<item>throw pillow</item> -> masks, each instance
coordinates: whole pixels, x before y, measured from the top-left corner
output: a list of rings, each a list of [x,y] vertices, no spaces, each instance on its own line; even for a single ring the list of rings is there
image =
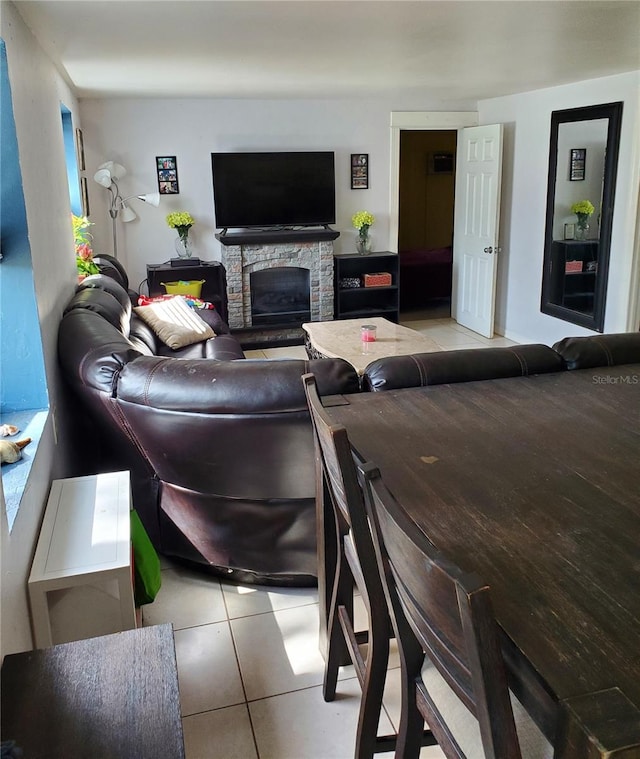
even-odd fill
[[[173,299],[134,308],[135,313],[151,328],[161,341],[174,350],[215,336],[213,329],[180,298]]]

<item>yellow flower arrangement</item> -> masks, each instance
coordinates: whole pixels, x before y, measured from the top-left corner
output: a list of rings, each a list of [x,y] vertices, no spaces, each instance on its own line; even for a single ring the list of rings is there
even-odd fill
[[[571,211],[577,215],[577,228],[576,235],[578,239],[585,239],[589,229],[588,219],[595,211],[593,204],[588,200],[582,200],[575,203],[571,206]]]
[[[369,229],[376,219],[369,211],[359,211],[352,216],[352,224],[359,231],[357,245],[358,252],[362,254],[368,254],[371,250],[371,240],[369,236]]]
[[[188,238],[188,230],[195,222],[194,218],[192,217],[190,213],[183,211],[176,211],[167,215],[166,220],[168,225],[172,228],[176,229],[181,240]]]
[[[359,211],[352,216],[352,223],[354,227],[359,230],[362,236],[362,231],[364,228],[366,236],[366,230],[375,222],[375,218],[370,212],[366,211]]]
[[[571,206],[571,212],[576,214],[579,218],[582,215],[591,216],[594,212],[595,209],[592,203],[588,200],[582,200],[575,203]]]

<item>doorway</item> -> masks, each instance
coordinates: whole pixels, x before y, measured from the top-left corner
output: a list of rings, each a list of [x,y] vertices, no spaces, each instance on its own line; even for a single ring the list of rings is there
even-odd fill
[[[413,319],[448,318],[451,314],[451,300],[455,183],[455,162],[457,143],[457,130],[413,130],[400,130],[400,146],[398,192],[398,251],[400,259],[400,311]]]

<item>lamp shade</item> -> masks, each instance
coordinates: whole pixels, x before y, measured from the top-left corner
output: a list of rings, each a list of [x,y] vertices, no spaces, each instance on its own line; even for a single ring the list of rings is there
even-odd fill
[[[137,198],[155,207],[158,207],[160,202],[160,195],[157,191],[156,193],[151,193],[142,195],[138,195]]]
[[[112,179],[111,174],[109,170],[105,168],[100,168],[94,175],[94,181],[106,188],[110,187]]]
[[[137,218],[137,214],[128,206],[123,202],[120,215],[121,220],[126,223],[133,221]]]
[[[118,180],[122,178],[126,175],[127,171],[123,166],[113,161],[109,161],[104,163],[97,168],[102,169],[107,169],[110,173],[113,179]]]
[[[94,176],[94,180],[100,185],[109,188],[113,180],[118,180],[125,176],[127,172],[123,166],[112,161],[108,161],[100,165]]]

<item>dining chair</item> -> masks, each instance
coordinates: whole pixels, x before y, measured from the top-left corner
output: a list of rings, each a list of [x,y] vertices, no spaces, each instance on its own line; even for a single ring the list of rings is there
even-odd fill
[[[377,567],[371,532],[365,510],[363,496],[346,429],[331,422],[322,406],[313,374],[305,374],[302,378],[311,417],[317,449],[334,514],[337,545],[334,576],[326,578],[331,587],[331,599],[328,614],[327,647],[322,694],[326,702],[335,699],[338,672],[342,662],[349,660],[353,663],[362,691],[356,736],[355,758],[363,759],[381,751],[391,751],[395,747],[396,735],[377,736],[389,655],[389,641],[392,631],[382,583]],[[368,629],[357,632],[354,623],[354,591],[357,587],[368,614]],[[428,733],[424,745],[433,745],[436,740]],[[360,646],[366,643],[366,653],[364,657]]]
[[[457,759],[552,759],[553,748],[517,700],[510,693],[488,586],[475,575],[466,573],[438,552],[422,530],[406,514],[385,486],[376,467],[369,463],[360,467],[367,511],[372,527],[374,545],[400,653],[402,684],[402,706],[395,757],[414,759],[420,754],[420,736],[425,720],[445,755]]]

